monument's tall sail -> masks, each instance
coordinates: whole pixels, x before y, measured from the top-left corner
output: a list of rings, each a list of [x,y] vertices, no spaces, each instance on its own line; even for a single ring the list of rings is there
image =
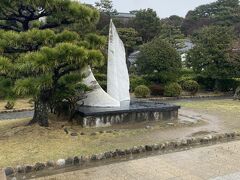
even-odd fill
[[[110,96],[119,101],[128,101],[130,100],[129,87],[129,76],[126,61],[126,55],[124,45],[122,41],[119,37],[118,33],[111,19],[110,26],[109,34],[108,55],[108,59],[107,80],[107,92]]]

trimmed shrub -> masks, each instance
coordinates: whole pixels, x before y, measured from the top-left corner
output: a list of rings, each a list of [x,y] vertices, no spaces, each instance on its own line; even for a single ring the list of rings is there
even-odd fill
[[[137,86],[135,89],[134,93],[136,97],[141,98],[145,98],[149,96],[150,94],[150,90],[147,86],[143,85],[139,85],[141,86]]]
[[[190,94],[194,95],[198,92],[199,88],[199,85],[196,81],[192,80],[186,80],[188,81],[184,81],[182,84],[182,89],[186,91],[192,93]]]
[[[171,97],[179,97],[181,94],[182,90],[181,86],[177,83],[171,83],[167,85],[166,84],[164,92],[164,96]]]
[[[143,85],[147,85],[147,81],[141,77],[137,76],[131,76],[130,79],[130,91],[133,92],[137,86]]]
[[[161,96],[164,95],[164,89],[163,85],[157,84],[153,84],[155,85],[152,85],[149,87],[151,92],[151,95],[157,96]]]

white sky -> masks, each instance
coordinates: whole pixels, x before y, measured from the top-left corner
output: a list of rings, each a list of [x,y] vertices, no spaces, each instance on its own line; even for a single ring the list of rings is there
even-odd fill
[[[171,15],[178,15],[184,17],[189,10],[193,10],[197,6],[217,1],[215,0],[113,0],[114,8],[119,12],[128,12],[132,10],[136,10],[140,9],[151,8],[155,10],[158,14],[160,18],[168,17]],[[84,2],[90,4],[94,4],[94,3],[99,0],[81,0],[79,1]]]

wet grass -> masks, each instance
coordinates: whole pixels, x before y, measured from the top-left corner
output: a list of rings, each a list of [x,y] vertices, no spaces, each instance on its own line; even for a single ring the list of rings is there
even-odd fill
[[[165,123],[155,123],[152,129],[146,129],[146,123],[141,123],[134,127],[131,125],[124,125],[108,128],[94,128],[84,129],[77,125],[73,125],[63,121],[52,120],[50,123],[50,127],[46,128],[37,125],[31,126],[25,126],[30,119],[19,119],[21,120],[0,121],[0,167],[15,166],[23,164],[33,164],[37,162],[45,162],[49,160],[57,160],[57,159],[83,155],[90,155],[120,148],[126,148],[149,143],[159,142],[158,138],[149,139],[144,137],[148,134],[150,134],[165,128],[171,128]],[[71,136],[71,132],[77,132],[79,136]],[[68,134],[65,133],[64,128],[67,128]],[[84,136],[79,134],[84,133]]]
[[[231,99],[224,99],[220,100],[208,100],[190,101],[186,101],[180,102],[182,101],[175,103],[181,106],[186,108],[197,109],[207,110],[212,111],[216,111],[230,113],[239,113],[240,111],[240,101],[235,101]]]

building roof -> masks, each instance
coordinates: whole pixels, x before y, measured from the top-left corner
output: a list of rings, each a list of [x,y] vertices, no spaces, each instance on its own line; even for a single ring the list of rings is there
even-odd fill
[[[123,13],[119,12],[119,13],[115,15],[116,17],[129,18],[134,18],[137,16],[135,14],[127,13]]]

